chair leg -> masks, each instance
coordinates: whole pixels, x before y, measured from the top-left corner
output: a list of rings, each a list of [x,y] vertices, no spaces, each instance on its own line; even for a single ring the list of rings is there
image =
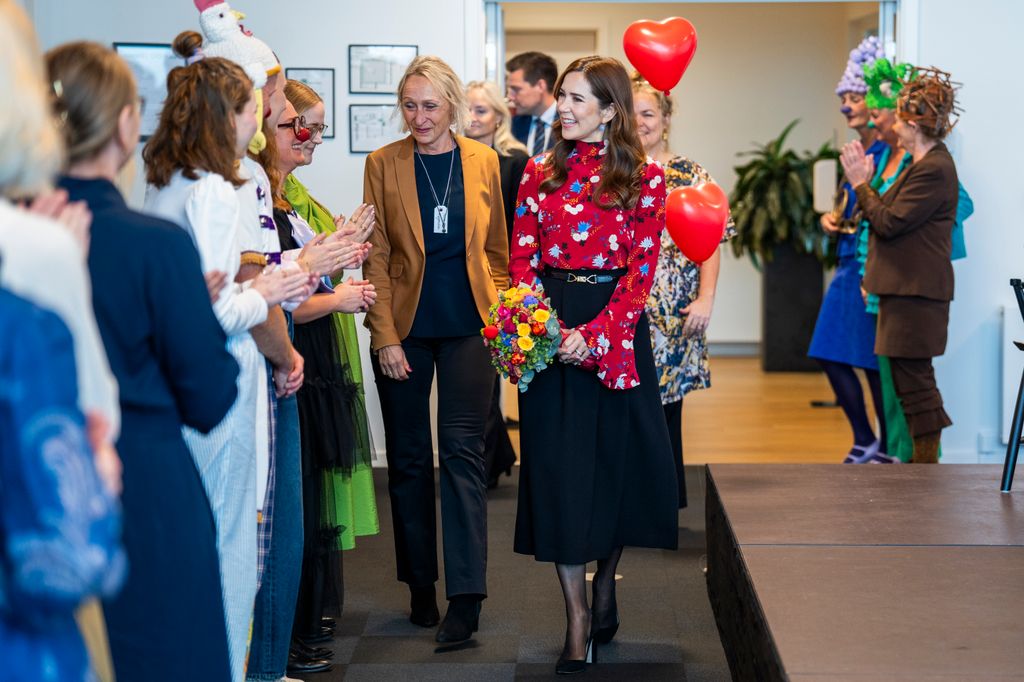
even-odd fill
[[[1019,389],[1013,417],[1011,430],[1008,440],[1008,444],[1002,479],[1001,492],[1006,493],[1010,492],[1012,485],[1018,453],[1020,448],[1022,431],[1024,427],[1024,374],[1022,374],[1021,384]]]

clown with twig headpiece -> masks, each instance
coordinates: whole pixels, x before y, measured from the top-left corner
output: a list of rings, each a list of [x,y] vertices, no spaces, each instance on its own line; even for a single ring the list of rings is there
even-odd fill
[[[953,423],[943,407],[931,360],[945,351],[950,305],[953,296],[952,235],[957,219],[959,188],[955,164],[943,140],[956,123],[960,110],[955,99],[959,85],[951,80],[949,74],[934,68],[914,68],[901,82],[896,102],[897,112],[893,130],[903,148],[912,156],[913,162],[884,195],[871,186],[875,160],[866,155],[860,142],[852,142],[843,147],[840,159],[847,176],[855,191],[870,233],[863,287],[880,299],[875,352],[888,358],[895,390],[901,402],[912,441],[912,462],[919,463],[937,462],[941,431]]]

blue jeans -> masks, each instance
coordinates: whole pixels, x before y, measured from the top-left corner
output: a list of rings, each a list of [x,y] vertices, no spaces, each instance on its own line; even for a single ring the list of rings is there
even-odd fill
[[[301,571],[303,544],[301,481],[301,454],[298,410],[296,397],[279,399],[276,429],[277,445],[275,468],[276,480],[273,529],[269,554],[266,559],[262,584],[255,601],[253,629],[247,675],[248,680],[276,680],[285,676]]]

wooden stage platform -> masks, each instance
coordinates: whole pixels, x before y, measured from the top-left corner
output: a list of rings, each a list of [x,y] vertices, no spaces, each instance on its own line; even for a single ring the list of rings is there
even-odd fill
[[[707,492],[708,590],[732,673],[735,680],[887,680],[1024,680],[1024,490],[1004,495],[998,491],[1001,466],[993,465],[708,465]]]

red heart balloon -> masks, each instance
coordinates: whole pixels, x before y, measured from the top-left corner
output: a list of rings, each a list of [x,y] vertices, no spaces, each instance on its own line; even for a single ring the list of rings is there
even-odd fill
[[[690,22],[680,17],[672,17],[659,22],[648,20],[641,20],[634,22],[627,27],[623,37],[623,47],[628,60],[647,81],[656,89],[667,93],[676,86],[693,58],[697,43],[696,30]]]
[[[688,259],[698,264],[702,263],[714,254],[722,239],[729,215],[729,208],[727,196],[717,184],[709,182],[697,187],[692,186],[676,188],[667,194],[666,205],[666,226],[674,242]]]

